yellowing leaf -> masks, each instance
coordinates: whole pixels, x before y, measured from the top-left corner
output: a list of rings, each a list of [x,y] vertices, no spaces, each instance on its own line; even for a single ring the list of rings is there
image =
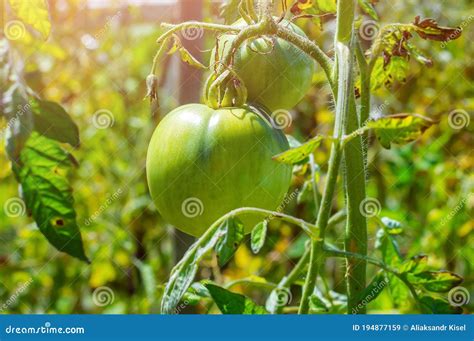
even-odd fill
[[[377,137],[382,146],[389,149],[392,143],[399,144],[404,144],[415,140],[428,128],[435,123],[435,122],[428,118],[417,114],[397,114],[378,119],[374,121],[369,121],[367,124],[368,127],[374,130]]]
[[[206,69],[206,67],[193,56],[183,47],[182,46],[179,50],[181,58],[184,62],[191,66],[203,69]]]
[[[184,47],[183,46],[181,42],[177,36],[173,36],[174,40],[173,44],[169,51],[167,52],[169,55],[173,54],[178,51],[183,62],[187,63],[189,65],[194,67],[203,69],[207,69],[207,67],[205,66],[200,62]]]
[[[320,144],[323,138],[322,136],[317,136],[312,139],[298,147],[290,149],[273,157],[273,159],[281,163],[292,164],[296,164],[302,161],[308,157]]]
[[[42,34],[43,38],[47,39],[50,33],[51,28],[51,24],[49,18],[49,14],[47,5],[45,0],[9,0],[10,5],[12,9],[18,17],[20,19],[27,24],[31,25],[35,29]]]

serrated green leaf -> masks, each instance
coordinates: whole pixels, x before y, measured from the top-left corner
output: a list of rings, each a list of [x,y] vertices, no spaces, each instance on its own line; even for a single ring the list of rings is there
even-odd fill
[[[161,312],[164,314],[172,314],[176,312],[175,310],[177,305],[192,283],[196,274],[200,260],[211,250],[213,249],[221,236],[219,229],[219,226],[215,226],[213,231],[208,230],[196,243],[191,246],[182,258],[171,271],[170,278],[165,288],[162,299],[161,306]]]
[[[256,254],[260,251],[263,246],[265,242],[267,231],[267,227],[268,223],[266,219],[263,221],[258,223],[253,229],[251,233],[251,247],[252,251]]]
[[[401,274],[410,272],[411,273],[415,274],[423,271],[426,269],[428,257],[425,255],[422,254],[414,256],[399,266],[398,270]]]
[[[434,292],[446,292],[462,283],[463,278],[456,274],[448,271],[424,271],[419,273],[414,274],[408,273],[407,278],[410,283],[424,287],[426,290]]]
[[[371,87],[372,91],[376,90],[382,86],[389,88],[394,82],[399,82],[404,83],[406,79],[408,72],[408,60],[401,57],[393,56],[387,66],[384,63],[384,59],[381,57],[377,58],[371,76]]]
[[[296,164],[301,162],[307,158],[320,144],[323,139],[323,136],[317,136],[298,147],[290,149],[284,152],[274,156],[273,159],[281,163],[290,164]]]
[[[223,288],[213,284],[208,283],[205,285],[214,301],[220,310],[224,314],[267,314],[265,308],[256,304],[249,298],[245,296],[240,294],[234,293]]]
[[[234,255],[235,251],[242,241],[244,236],[244,228],[242,223],[237,217],[231,217],[224,222],[223,222],[219,230],[223,233],[223,238],[222,236],[216,245],[216,250],[218,261],[220,267],[224,266],[232,257]]]
[[[392,143],[399,144],[404,144],[413,141],[419,137],[423,132],[434,124],[434,121],[426,117],[415,114],[398,114],[394,115],[383,117],[374,121],[369,121],[366,126],[373,129],[379,141],[384,148],[390,149]]]
[[[376,275],[363,291],[359,295],[357,299],[357,303],[355,306],[353,313],[357,313],[357,308],[361,309],[369,303],[377,298],[383,290],[388,284],[384,271],[379,271]]]
[[[330,303],[323,297],[319,295],[313,294],[312,294],[309,299],[309,308],[312,313],[320,313],[324,312],[324,313],[328,312],[330,307]]]
[[[441,299],[430,296],[423,296],[419,298],[423,308],[423,313],[436,314],[458,314],[462,313],[462,308],[460,307],[450,305],[448,302]]]
[[[74,147],[79,147],[80,143],[78,127],[67,113],[59,104],[53,102],[38,100],[40,99],[30,99],[34,120],[34,129],[45,136],[60,142],[67,143]]]
[[[373,19],[377,21],[379,20],[378,16],[373,5],[372,4],[369,0],[358,0],[359,5],[363,11],[365,13],[371,17]]]
[[[73,162],[72,156],[60,147],[59,143],[33,132],[30,136],[21,152],[19,164],[14,164],[14,171],[21,185],[22,193],[27,209],[32,215],[39,229],[52,245],[60,251],[67,253],[84,261],[89,262],[84,252],[81,235],[76,220],[76,213],[74,209],[74,201],[70,184],[67,177]]]
[[[51,29],[51,23],[49,17],[49,13],[47,4],[45,0],[30,0],[26,1],[22,0],[9,0],[10,5],[12,9],[18,17],[20,19],[25,23],[32,26],[36,30],[41,33],[44,39],[47,39],[50,33]]]

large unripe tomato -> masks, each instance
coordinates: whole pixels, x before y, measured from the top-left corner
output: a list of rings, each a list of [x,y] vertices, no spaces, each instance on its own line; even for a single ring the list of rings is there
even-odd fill
[[[272,160],[272,156],[289,149],[288,141],[282,132],[273,128],[264,114],[248,107],[242,108],[224,108],[215,110],[200,104],[190,104],[179,107],[171,112],[160,122],[153,135],[149,146],[146,163],[148,184],[152,198],[163,218],[182,231],[198,237],[215,221],[227,212],[240,207],[254,207],[275,210],[282,201],[290,185],[291,177],[291,167]],[[250,232],[252,228],[263,217],[249,216],[239,216],[243,222],[246,232]]]
[[[233,68],[243,81],[247,88],[249,101],[262,104],[272,111],[292,108],[301,100],[310,87],[315,66],[313,59],[293,45],[280,38],[264,36],[260,38],[247,40],[235,53]],[[218,39],[219,57],[220,62],[225,52],[230,48],[231,42],[235,39],[236,35],[223,35]],[[305,33],[297,26],[285,20],[280,25],[286,26],[297,34],[306,37]],[[239,26],[247,25],[242,18],[233,25]],[[211,55],[211,65],[215,64],[215,47]]]

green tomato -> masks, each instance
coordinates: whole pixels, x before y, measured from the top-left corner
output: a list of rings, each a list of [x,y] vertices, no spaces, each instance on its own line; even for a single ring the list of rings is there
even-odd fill
[[[279,110],[292,108],[301,100],[310,87],[315,67],[313,59],[290,43],[280,38],[264,37],[248,40],[236,51],[233,68],[242,80],[247,88],[249,102],[255,102],[263,105],[273,112]],[[223,35],[218,40],[219,58],[221,62],[225,52],[227,52],[236,36],[232,35]],[[295,25],[285,20],[280,25],[286,26],[297,34],[306,37],[305,33]],[[210,64],[214,66],[216,53],[214,48],[212,52]],[[247,24],[242,19],[233,24],[237,26],[243,26]]]
[[[266,114],[249,107],[213,109],[201,104],[189,104],[177,108],[168,114],[160,123],[153,134],[148,150],[146,166],[148,183],[152,199],[164,219],[179,229],[194,236],[199,236],[219,218],[230,211],[240,207],[256,207],[275,211],[282,201],[290,186],[292,170],[290,166],[273,161],[271,157],[289,148],[288,141],[282,132],[273,128]],[[251,214],[239,216],[247,234],[253,227],[262,218]]]

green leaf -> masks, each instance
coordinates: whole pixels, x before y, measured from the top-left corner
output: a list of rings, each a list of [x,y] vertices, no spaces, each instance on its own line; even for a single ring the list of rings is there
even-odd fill
[[[377,21],[379,20],[378,16],[373,5],[372,4],[369,0],[358,0],[359,5],[363,11],[365,13],[371,17],[373,19]]]
[[[252,251],[256,254],[260,251],[263,246],[265,242],[267,231],[267,227],[268,223],[266,219],[263,221],[258,223],[253,229],[251,233],[251,247]]]
[[[451,306],[449,303],[442,299],[429,296],[423,296],[419,298],[422,305],[423,313],[444,314],[458,314],[462,313],[462,308],[460,307]]]
[[[403,83],[406,81],[406,77],[408,73],[409,65],[407,59],[399,56],[395,56],[390,58],[388,64],[385,64],[384,58],[380,57],[376,60],[371,76],[371,90],[374,91],[383,86],[389,88],[395,82],[399,82]]]
[[[396,267],[402,263],[402,259],[397,241],[390,234],[386,233],[384,229],[379,229],[376,235],[376,240],[375,247],[381,251],[383,261],[388,265]]]
[[[51,29],[51,25],[49,17],[48,7],[45,0],[30,0],[26,1],[22,0],[9,0],[10,5],[12,9],[18,17],[20,19],[27,24],[31,25],[34,28],[39,32],[40,32],[45,40],[47,39],[50,33]]]
[[[403,227],[402,229],[401,223],[393,219],[387,217],[383,217],[380,219],[386,228],[386,230],[389,234],[393,235],[397,235],[402,233],[403,231]]]
[[[317,3],[317,9],[318,7],[320,11],[327,13],[335,13],[337,9],[336,0],[313,0],[316,5]]]
[[[446,292],[462,283],[463,278],[456,274],[448,271],[425,271],[415,274],[408,273],[407,278],[410,283],[424,287],[426,290],[434,292]]]
[[[32,215],[39,229],[52,245],[59,250],[84,261],[89,262],[84,252],[81,236],[76,220],[76,213],[74,209],[74,201],[70,184],[67,177],[71,167],[75,162],[71,155],[60,147],[59,143],[33,132],[28,139],[20,155],[20,163],[14,165],[14,171],[21,185],[22,193],[27,209]]]
[[[182,258],[171,271],[170,278],[165,288],[162,299],[161,306],[161,312],[164,314],[171,314],[176,312],[176,307],[192,283],[201,260],[208,252],[212,250],[221,239],[225,238],[227,225],[225,224],[211,226],[188,250]]]
[[[384,148],[390,149],[392,143],[399,144],[404,144],[413,141],[423,134],[423,132],[433,125],[435,122],[428,118],[417,114],[397,114],[395,115],[387,116],[367,123],[367,127],[373,129],[379,141]]]
[[[427,262],[428,258],[426,255],[420,254],[421,255],[416,255],[404,262],[399,266],[398,270],[401,274],[406,273],[410,273],[415,274],[425,270],[427,266]]]
[[[290,164],[296,164],[301,162],[307,158],[320,144],[323,139],[323,136],[317,136],[298,147],[290,149],[284,152],[274,156],[273,159],[281,163]]]
[[[240,294],[234,293],[216,285],[215,285],[209,283],[205,285],[214,301],[220,310],[224,314],[267,314],[265,308],[256,304],[249,298],[245,296]]]
[[[224,266],[232,257],[243,239],[244,235],[244,228],[242,223],[237,217],[231,217],[224,222],[223,222],[219,230],[223,233],[223,237],[217,242],[216,246],[216,250],[218,261],[220,267]]]
[[[359,295],[357,300],[357,304],[352,313],[357,313],[357,309],[361,309],[369,303],[377,298],[383,290],[388,284],[384,271],[379,271],[376,275],[368,285]]]
[[[330,303],[321,295],[318,295],[313,293],[310,297],[309,300],[309,308],[312,314],[313,313],[325,313],[329,312],[330,307]]]
[[[74,147],[79,147],[80,143],[78,127],[67,113],[59,104],[53,102],[38,100],[40,99],[33,99],[30,101],[34,117],[34,129],[45,136],[60,142],[67,143]]]

